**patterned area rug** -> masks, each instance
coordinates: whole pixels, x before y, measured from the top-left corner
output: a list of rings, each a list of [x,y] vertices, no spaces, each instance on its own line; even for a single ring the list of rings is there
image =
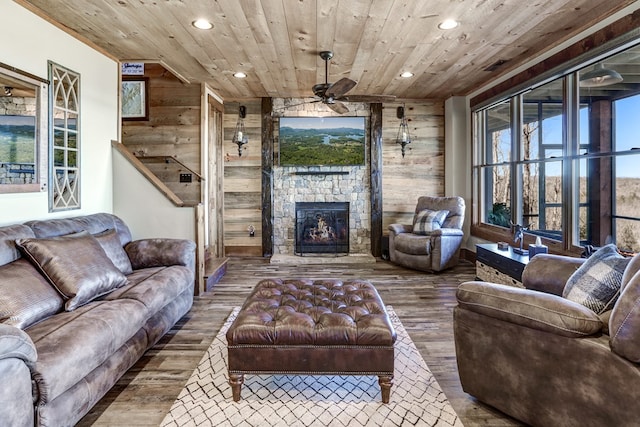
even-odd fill
[[[245,375],[241,400],[235,404],[228,384],[226,338],[225,334],[237,314],[239,308],[234,309],[161,424],[162,427],[211,426],[432,426],[463,426],[456,414],[392,308],[388,307],[390,317],[396,332],[394,383],[389,404],[382,404],[377,376]]]

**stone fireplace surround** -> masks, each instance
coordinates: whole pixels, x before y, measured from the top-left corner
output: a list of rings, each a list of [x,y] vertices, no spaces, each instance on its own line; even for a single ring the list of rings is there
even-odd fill
[[[371,244],[370,237],[371,233],[370,218],[370,191],[369,166],[359,166],[357,167],[338,167],[326,168],[314,167],[304,168],[282,167],[274,167],[273,174],[274,191],[273,196],[273,233],[274,255],[295,255],[294,243],[295,239],[295,202],[349,202],[349,254],[371,254]],[[297,174],[301,169],[305,171],[305,175]],[[308,174],[315,171],[319,174]],[[341,172],[334,174],[329,172]]]
[[[277,262],[273,258],[295,256],[295,202],[349,202],[349,257],[368,257],[375,261],[371,254],[371,214],[370,199],[371,193],[370,164],[368,159],[363,166],[289,167],[281,167],[275,164],[273,168],[273,196],[272,200],[273,226],[273,256],[271,262]],[[287,112],[282,116],[322,116],[337,115],[320,103],[300,104],[300,99],[274,99],[273,110]],[[349,115],[370,117],[369,104],[349,103]],[[366,146],[366,153],[370,152],[371,141],[367,137]],[[309,255],[295,259],[307,259],[315,257]],[[317,257],[326,256],[318,253]],[[276,126],[273,132],[277,132]]]

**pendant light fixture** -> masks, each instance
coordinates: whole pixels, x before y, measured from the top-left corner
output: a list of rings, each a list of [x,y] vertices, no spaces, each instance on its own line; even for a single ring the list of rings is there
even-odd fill
[[[598,87],[607,86],[622,82],[623,80],[622,76],[614,70],[605,68],[603,63],[594,64],[594,69],[583,74],[581,72],[580,81],[580,87]]]
[[[232,142],[238,146],[238,153],[241,158],[242,154],[243,148],[246,149],[245,145],[248,144],[248,138],[245,129],[244,120],[246,116],[246,107],[242,105],[239,108],[239,113],[233,137]]]
[[[401,120],[396,140],[396,143],[401,145],[401,149],[402,157],[404,158],[407,145],[411,143],[411,140],[408,123],[406,118],[404,105],[397,108],[397,118]]]

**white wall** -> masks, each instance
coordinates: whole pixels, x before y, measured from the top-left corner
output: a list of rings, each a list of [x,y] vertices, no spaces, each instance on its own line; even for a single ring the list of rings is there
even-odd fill
[[[470,172],[472,168],[472,146],[468,142],[471,133],[471,129],[468,99],[464,97],[451,97],[445,101],[445,196],[462,196],[465,200],[465,219],[463,228],[466,241],[470,236],[470,229],[473,205],[472,207],[473,198]]]
[[[112,167],[111,140],[118,138],[118,63],[86,45],[12,1],[2,0],[0,4],[0,14],[3,18],[0,27],[0,62],[48,80],[48,64],[50,60],[81,75],[80,97],[81,113],[80,131],[81,157],[81,209],[52,214],[48,212],[48,192],[13,194],[0,194],[0,225],[4,225],[34,219],[71,216],[100,212],[112,212]]]
[[[124,157],[113,148],[114,191],[114,213],[124,220],[131,230],[133,239],[150,238],[179,238],[196,240],[196,218],[195,207],[177,207],[148,180]]]

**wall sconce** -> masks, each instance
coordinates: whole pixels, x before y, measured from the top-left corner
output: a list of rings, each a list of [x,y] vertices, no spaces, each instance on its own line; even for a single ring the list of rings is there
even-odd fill
[[[8,97],[10,97],[14,94],[12,94],[13,87],[5,86],[4,89],[4,95]]]
[[[401,145],[401,150],[403,159],[405,155],[406,146],[411,143],[411,138],[410,136],[408,123],[405,114],[405,110],[404,106],[397,107],[397,118],[401,120],[399,129],[396,140],[396,143]]]
[[[245,131],[244,120],[246,116],[246,107],[241,105],[239,108],[239,114],[234,133],[232,140],[232,142],[238,146],[238,153],[241,158],[243,148],[248,142],[248,138]]]

